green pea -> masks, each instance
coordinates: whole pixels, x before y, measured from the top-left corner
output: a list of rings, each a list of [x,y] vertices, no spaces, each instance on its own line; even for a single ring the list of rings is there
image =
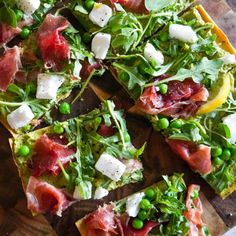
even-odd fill
[[[161,34],[160,32],[159,38],[161,42],[166,42],[168,40],[169,36],[167,32],[162,32]]]
[[[59,109],[60,113],[65,115],[70,114],[70,108],[71,110],[70,105],[70,104],[66,102],[62,103],[59,107]]]
[[[144,210],[140,210],[138,214],[138,218],[141,220],[143,220],[147,219],[148,215],[148,212]]]
[[[142,229],[144,224],[143,225],[143,221],[137,218],[135,218],[132,222],[132,227],[135,229]]]
[[[198,198],[199,194],[198,190],[194,190],[193,193],[192,199],[195,200]]]
[[[152,205],[149,200],[144,198],[144,199],[141,200],[140,204],[140,208],[144,210],[147,210],[151,208],[152,206]]]
[[[128,132],[126,132],[124,136],[125,142],[129,142],[131,140],[130,136]]]
[[[229,160],[231,156],[231,153],[229,149],[224,149],[221,156],[221,159],[225,160]]]
[[[159,92],[164,95],[165,94],[168,92],[168,85],[166,84],[160,84],[159,87]]]
[[[23,157],[25,157],[29,155],[30,151],[29,147],[27,145],[23,145],[19,148],[18,153],[19,155]]]
[[[92,39],[92,37],[90,33],[87,32],[83,34],[82,38],[85,43],[90,43]]]
[[[218,165],[222,165],[224,161],[220,158],[219,157],[215,157],[213,160],[214,164],[218,166]]]
[[[17,20],[17,21],[21,21],[23,17],[23,12],[21,10],[17,9],[16,8],[15,12]]]
[[[223,151],[221,147],[214,147],[211,149],[211,153],[212,157],[217,157],[221,155],[222,155]]]
[[[89,11],[91,11],[93,9],[95,2],[92,0],[86,0],[85,3],[85,8]]]
[[[145,196],[149,199],[151,200],[152,199],[156,196],[156,191],[152,188],[148,188],[145,192]]]
[[[179,119],[175,119],[177,120],[173,120],[170,125],[171,128],[180,129],[182,127],[183,123],[183,121]]]
[[[25,39],[29,37],[30,33],[30,31],[28,27],[24,27],[21,32],[20,34],[21,38]]]
[[[160,129],[167,129],[169,126],[169,122],[167,118],[160,118],[162,119],[158,120],[157,124]]]
[[[58,124],[54,125],[53,129],[54,133],[59,134],[60,134],[64,133],[64,129],[62,125],[61,124]]]

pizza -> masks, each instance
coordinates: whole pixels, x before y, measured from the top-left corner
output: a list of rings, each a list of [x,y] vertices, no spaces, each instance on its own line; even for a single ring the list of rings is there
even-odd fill
[[[14,160],[18,169],[26,195],[28,208],[34,214],[51,214],[61,216],[64,211],[75,202],[90,199],[101,199],[108,195],[110,191],[131,183],[143,180],[143,168],[141,157],[145,149],[145,144],[137,149],[133,145],[126,125],[125,112],[115,108],[115,103],[100,93],[104,84],[102,76],[105,71],[119,83],[133,101],[133,107],[126,111],[145,116],[156,131],[161,132],[168,146],[186,162],[193,171],[198,172],[223,199],[236,190],[236,123],[235,80],[236,72],[236,51],[230,43],[227,37],[213,21],[202,6],[194,4],[195,0],[102,0],[98,1],[88,0],[57,1],[53,0],[31,0],[7,1],[1,0],[0,5],[0,120],[13,136],[10,141]],[[185,186],[182,174],[175,174],[171,177],[165,176],[163,181],[124,199],[102,206],[76,223],[81,235],[210,235],[201,218],[203,212],[199,195],[200,187],[196,185]],[[53,108],[65,116],[70,113],[70,104],[61,101],[68,97],[74,98],[72,103],[81,96],[89,84],[101,100],[101,106],[86,114],[70,118],[63,122],[53,121],[50,113]],[[94,86],[90,81],[94,76],[100,83],[99,87]],[[71,93],[75,87],[79,91],[77,96]]]
[[[62,122],[56,122],[51,126],[21,135],[10,140],[11,145],[15,162],[18,168],[26,195],[29,209],[35,214],[42,213],[49,213],[61,216],[62,212],[70,205],[79,200],[92,199],[100,199],[107,195],[112,190],[127,184],[136,182],[142,180],[142,172],[143,168],[140,157],[143,152],[145,145],[138,149],[132,145],[130,136],[128,132],[122,111],[116,110],[113,102],[108,100],[102,104],[101,109],[96,109],[87,114]]]
[[[99,207],[98,209],[87,215],[75,223],[82,236],[95,235],[100,235],[104,234],[109,235],[138,235],[136,236],[156,235],[209,235],[209,231],[203,222],[201,216],[203,212],[202,206],[199,194],[200,188],[198,185],[190,184],[187,189],[181,174],[176,174],[172,176],[163,176],[164,180],[134,194],[116,202],[112,202]]]

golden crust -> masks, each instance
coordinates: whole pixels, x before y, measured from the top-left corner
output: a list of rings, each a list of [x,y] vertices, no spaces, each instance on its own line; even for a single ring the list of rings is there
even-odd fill
[[[81,235],[82,236],[87,236],[87,234],[86,225],[83,223],[84,219],[83,218],[79,220],[75,223],[75,224],[79,231]]]

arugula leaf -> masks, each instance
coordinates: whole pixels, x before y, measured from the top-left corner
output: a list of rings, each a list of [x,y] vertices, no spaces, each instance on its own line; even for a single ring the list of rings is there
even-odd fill
[[[147,10],[152,11],[159,11],[164,8],[174,3],[176,1],[172,0],[145,0],[145,6]]]
[[[13,10],[9,7],[5,5],[6,6],[1,7],[0,10],[0,22],[6,23],[13,27],[16,27],[17,25],[17,18],[15,13],[14,10]]]

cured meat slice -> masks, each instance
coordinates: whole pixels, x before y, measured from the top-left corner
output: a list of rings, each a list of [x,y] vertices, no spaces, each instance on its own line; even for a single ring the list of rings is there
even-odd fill
[[[1,23],[0,26],[0,45],[4,44],[8,42],[21,32],[20,28],[15,28],[5,23]]]
[[[166,141],[174,152],[178,154],[183,160],[187,162],[190,167],[195,171],[198,172],[203,175],[208,174],[212,171],[211,154],[211,148],[205,145],[197,145],[189,141],[176,140],[172,139],[167,139]]]
[[[50,14],[48,14],[39,29],[37,33],[37,38],[38,44],[45,67],[53,69],[54,71],[58,71],[61,70],[64,64],[69,61],[70,57],[70,52],[69,45],[65,38],[60,34],[61,31],[67,28],[70,24],[64,17],[60,16],[54,16]]]
[[[187,118],[195,114],[199,108],[207,99],[209,95],[208,90],[200,84],[196,83],[191,79],[187,79],[182,82],[178,81],[172,81],[168,83],[168,91],[165,95],[161,94],[155,86],[147,87],[144,92],[136,103],[138,108],[142,111],[149,114],[153,115],[160,114],[173,117],[180,117]]]
[[[75,154],[75,150],[64,145],[62,143],[59,138],[50,138],[45,134],[39,138],[35,144],[34,149],[35,154],[30,161],[28,165],[31,171],[32,175],[36,177],[40,176],[45,172],[47,171],[55,175],[58,175],[61,171],[61,169],[58,163],[60,161],[62,165],[66,165],[71,159],[71,155]]]
[[[36,178],[32,176],[30,176],[28,184],[26,190],[27,201],[28,209],[36,213],[50,213],[55,214],[59,216],[61,216],[63,210],[65,210],[70,204],[70,202],[62,191],[56,188],[48,183],[44,181],[41,181]]]
[[[189,236],[201,235],[203,224],[201,217],[203,212],[202,204],[199,197],[197,196],[195,196],[195,191],[198,193],[200,189],[201,188],[197,185],[190,185],[188,188],[187,198],[186,201],[186,205],[187,209],[183,214],[189,222],[190,224]]]
[[[104,137],[109,137],[114,135],[117,131],[114,127],[110,126],[111,127],[104,125],[106,124],[101,124],[99,127],[97,132],[99,132],[97,133]]]
[[[6,91],[9,85],[13,82],[18,71],[21,66],[20,56],[20,52],[18,47],[16,46],[8,50],[7,48],[7,50],[4,55],[0,58],[0,90],[2,91]]]
[[[131,11],[138,13],[148,13],[148,11],[145,7],[145,1],[143,0],[110,0],[114,3],[119,3],[126,8]]]

